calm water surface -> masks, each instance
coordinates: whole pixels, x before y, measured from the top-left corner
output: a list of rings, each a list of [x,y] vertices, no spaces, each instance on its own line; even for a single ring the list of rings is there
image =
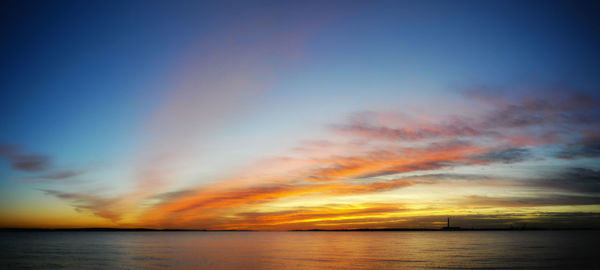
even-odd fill
[[[433,231],[429,232],[4,232],[0,233],[0,269],[230,269],[600,269],[600,231],[465,231],[449,232]]]

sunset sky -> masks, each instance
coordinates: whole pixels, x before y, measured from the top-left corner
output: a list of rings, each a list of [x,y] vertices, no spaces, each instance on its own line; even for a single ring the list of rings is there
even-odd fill
[[[448,215],[460,227],[600,227],[600,4],[594,1],[117,1],[2,1],[0,11],[0,227],[72,228],[87,227],[286,230],[293,229],[436,228],[444,226]]]

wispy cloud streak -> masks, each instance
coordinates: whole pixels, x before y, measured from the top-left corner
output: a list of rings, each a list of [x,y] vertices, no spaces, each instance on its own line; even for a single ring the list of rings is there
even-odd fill
[[[0,156],[7,160],[13,169],[19,171],[27,173],[37,173],[40,175],[33,175],[22,177],[19,179],[36,180],[60,180],[74,177],[82,174],[86,172],[85,170],[59,170],[55,168],[52,157],[47,155],[35,154],[27,154],[18,147],[6,144],[0,144]]]
[[[28,172],[37,172],[46,171],[51,165],[51,158],[45,155],[29,154],[22,153],[23,151],[14,146],[4,144],[0,144],[0,156],[6,159],[10,164],[12,168],[18,170]]]
[[[112,199],[108,199],[93,195],[80,193],[71,193],[54,190],[43,189],[45,190],[41,190],[47,195],[50,195],[70,202],[74,208],[78,211],[90,211],[95,215],[100,217],[105,218],[113,222],[118,222],[121,218],[121,213],[117,210],[112,209],[117,201]]]

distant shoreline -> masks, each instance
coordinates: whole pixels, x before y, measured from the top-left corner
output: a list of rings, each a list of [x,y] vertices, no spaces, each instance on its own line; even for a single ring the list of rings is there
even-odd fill
[[[364,232],[393,231],[477,231],[578,231],[576,230],[589,231],[600,230],[600,228],[469,228],[449,230],[439,229],[415,228],[399,228],[377,229],[335,229],[331,230],[319,229],[293,230],[215,230],[193,229],[161,229],[139,228],[133,228],[129,229],[125,228],[0,228],[0,232],[66,232],[70,231],[79,232],[102,232],[115,231],[150,232],[175,232],[179,231],[184,232],[246,232],[277,231],[300,232]]]

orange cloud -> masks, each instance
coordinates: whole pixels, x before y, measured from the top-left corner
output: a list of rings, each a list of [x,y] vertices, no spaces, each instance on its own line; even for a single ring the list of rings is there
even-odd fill
[[[321,160],[322,168],[316,169],[310,173],[310,179],[321,180],[325,180],[364,177],[424,170],[430,170],[449,166],[455,163],[485,163],[480,161],[469,159],[468,157],[487,151],[484,148],[459,141],[453,141],[444,143],[434,143],[426,147],[420,148],[397,148],[388,150],[376,151],[370,152],[362,156],[344,157],[337,157]]]

